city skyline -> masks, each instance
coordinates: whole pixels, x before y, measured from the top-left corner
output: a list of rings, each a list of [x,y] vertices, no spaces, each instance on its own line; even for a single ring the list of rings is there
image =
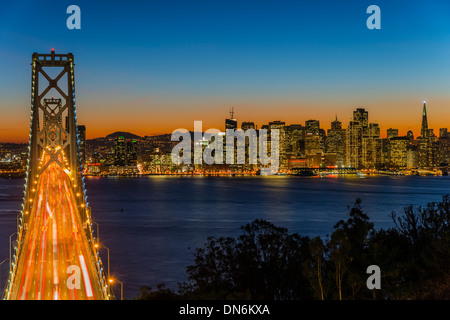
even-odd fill
[[[450,7],[446,1],[435,1],[432,6],[427,1],[402,2],[380,0],[376,3],[381,8],[382,26],[380,30],[368,30],[366,25],[368,1],[349,1],[342,3],[327,1],[321,3],[278,1],[263,1],[256,4],[233,1],[211,3],[204,1],[163,3],[154,1],[125,6],[113,0],[107,3],[78,1],[82,17],[81,30],[67,30],[67,3],[34,2],[30,1],[3,3],[0,38],[2,42],[0,66],[3,75],[0,79],[0,142],[26,142],[28,133],[30,69],[29,60],[32,52],[49,52],[52,47],[59,53],[73,52],[76,56],[77,104],[79,122],[86,125],[88,139],[104,136],[115,131],[129,131],[141,136],[168,133],[201,119],[206,127],[220,129],[230,107],[235,105],[236,117],[241,121],[252,121],[261,124],[276,120],[298,123],[311,119],[319,119],[326,130],[336,114],[343,124],[350,120],[352,110],[360,105],[370,111],[373,121],[379,123],[384,136],[386,128],[395,127],[405,133],[410,129],[417,135],[420,131],[420,123],[417,118],[423,99],[429,103],[430,127],[436,130],[450,121],[448,85],[450,81],[449,42],[450,23],[445,14]],[[54,17],[53,21],[32,18],[45,10],[45,15]]]

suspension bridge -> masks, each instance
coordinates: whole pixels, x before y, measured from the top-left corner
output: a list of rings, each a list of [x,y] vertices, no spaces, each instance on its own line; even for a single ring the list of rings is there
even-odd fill
[[[31,113],[29,139],[29,151],[22,209],[19,215],[15,244],[10,255],[10,266],[9,275],[3,295],[4,300],[107,300],[115,298],[111,286],[108,260],[108,274],[105,273],[99,252],[100,245],[94,234],[90,209],[88,205],[81,163],[75,100],[75,91],[74,58],[73,54],[56,54],[53,48],[49,54],[33,53],[31,65]]]

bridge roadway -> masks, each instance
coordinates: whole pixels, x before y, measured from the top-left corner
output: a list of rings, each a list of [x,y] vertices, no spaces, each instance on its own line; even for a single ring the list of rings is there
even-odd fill
[[[92,245],[81,225],[81,219],[78,211],[76,198],[82,196],[74,193],[69,173],[53,161],[43,172],[38,179],[32,200],[33,204],[28,223],[28,231],[19,247],[19,255],[17,261],[17,269],[14,275],[9,300],[85,300],[104,299],[106,295],[101,285],[100,276],[95,265],[96,260],[89,246]],[[78,269],[78,280],[74,269]]]

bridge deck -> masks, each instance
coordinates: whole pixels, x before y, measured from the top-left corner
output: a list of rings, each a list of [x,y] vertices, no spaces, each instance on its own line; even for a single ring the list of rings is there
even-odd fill
[[[12,284],[9,299],[53,300],[58,299],[72,300],[103,299],[104,295],[96,267],[96,259],[90,248],[92,244],[88,240],[87,236],[81,225],[81,219],[78,211],[76,198],[80,196],[73,193],[70,176],[59,166],[52,162],[38,178],[33,199],[33,205],[28,224],[28,230],[22,242],[19,246],[17,265]],[[74,268],[79,271],[80,277],[71,276]],[[79,290],[75,287],[79,280]]]

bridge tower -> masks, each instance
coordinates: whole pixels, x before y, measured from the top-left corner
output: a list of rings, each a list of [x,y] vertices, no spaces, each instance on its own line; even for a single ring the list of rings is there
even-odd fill
[[[32,79],[31,102],[31,117],[29,151],[29,155],[26,182],[25,198],[29,198],[29,193],[34,183],[34,177],[44,171],[46,167],[39,167],[39,161],[43,152],[51,156],[51,161],[47,162],[46,166],[53,162],[58,162],[58,155],[63,152],[68,160],[68,164],[57,163],[74,171],[74,177],[76,188],[84,195],[83,200],[79,204],[83,222],[87,220],[87,211],[86,207],[87,201],[81,169],[81,161],[79,155],[79,151],[75,102],[74,54],[56,54],[53,49],[50,54],[43,54],[33,53],[32,58]],[[24,222],[27,223],[27,214],[30,210],[30,203],[24,202]],[[52,95],[51,99],[46,98],[52,90],[61,97],[56,100]],[[51,145],[46,145],[51,137],[56,134],[60,137],[57,141],[53,140]],[[58,72],[54,78],[50,77],[48,69],[53,69]],[[60,147],[56,151],[54,147]]]
[[[10,293],[14,283],[17,271],[24,240],[30,230],[29,222],[32,217],[38,182],[38,178],[50,165],[55,164],[70,176],[69,182],[74,194],[76,210],[79,215],[81,223],[80,229],[85,233],[88,244],[89,256],[93,262],[104,295],[98,299],[113,299],[114,295],[103,272],[103,267],[95,245],[90,209],[88,205],[80,155],[75,102],[75,90],[74,57],[72,53],[57,55],[53,48],[49,54],[32,53],[31,94],[31,119],[30,123],[27,170],[25,182],[24,199],[19,219],[14,257],[11,261],[10,273],[3,299],[10,299]],[[43,158],[47,159],[44,164]]]

